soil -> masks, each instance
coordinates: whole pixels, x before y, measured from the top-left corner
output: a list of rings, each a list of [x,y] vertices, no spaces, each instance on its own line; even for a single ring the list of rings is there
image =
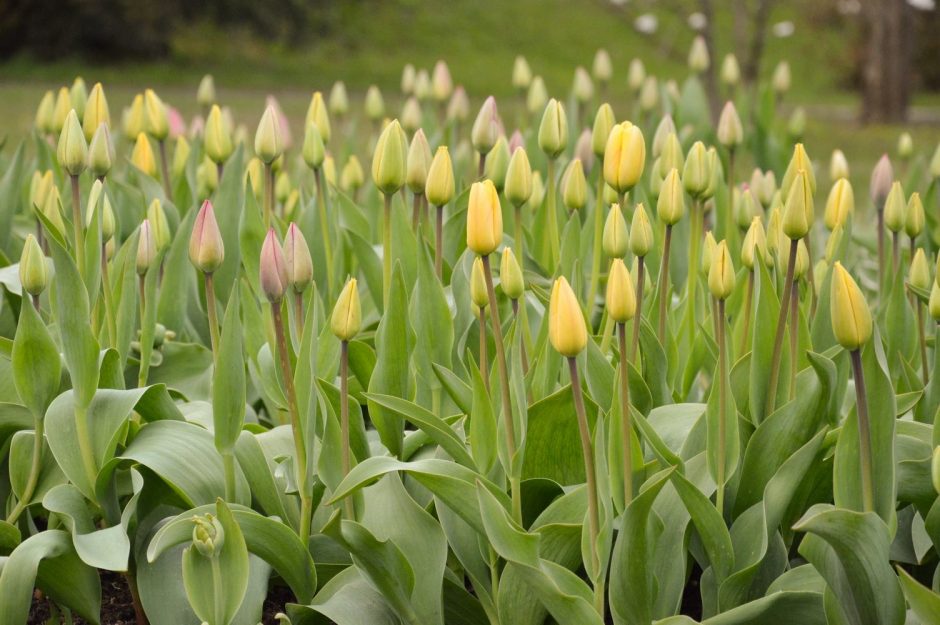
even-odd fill
[[[102,602],[101,611],[101,625],[136,625],[136,619],[130,592],[126,580],[121,574],[108,571],[101,571]],[[294,602],[295,598],[288,588],[281,586],[272,587],[263,605],[262,618],[263,625],[276,625],[278,622],[274,615],[285,610],[284,604]],[[35,595],[26,625],[47,625],[51,616],[50,601],[37,591]],[[72,622],[76,625],[86,625],[86,621],[74,616]],[[61,622],[57,620],[52,623]]]

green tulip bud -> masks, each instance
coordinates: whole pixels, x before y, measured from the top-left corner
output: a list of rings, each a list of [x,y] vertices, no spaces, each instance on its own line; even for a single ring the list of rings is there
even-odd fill
[[[295,223],[291,222],[285,235],[283,250],[286,269],[287,283],[297,293],[302,293],[313,282],[313,268],[311,255],[306,241],[302,233]]]
[[[275,197],[279,203],[285,202],[290,193],[292,188],[289,176],[286,171],[281,170],[277,175],[275,183]]]
[[[197,187],[197,197],[203,198],[207,198],[217,189],[219,181],[218,168],[216,164],[207,157],[198,165],[196,173]]]
[[[814,208],[812,192],[808,175],[802,169],[797,175],[792,185],[787,199],[782,221],[782,230],[785,235],[792,240],[802,239],[808,233],[812,225]]]
[[[830,179],[833,183],[842,178],[849,179],[849,167],[848,162],[844,154],[841,150],[837,149],[833,151],[830,162]]]
[[[732,151],[743,142],[743,129],[741,121],[733,102],[729,100],[724,106],[721,113],[717,129],[717,136],[718,140],[722,145]]]
[[[630,251],[637,257],[645,257],[653,247],[654,239],[652,227],[644,206],[641,202],[635,208],[630,230]]]
[[[500,136],[493,148],[489,152],[486,159],[484,172],[484,176],[492,181],[498,192],[503,190],[508,173],[508,167],[510,159],[510,154],[507,142],[505,136]]]
[[[628,231],[626,221],[618,204],[612,204],[607,216],[604,226],[602,240],[602,249],[605,255],[609,258],[620,258],[624,257],[632,240]]]
[[[113,209],[110,201],[107,195],[105,193],[102,203],[101,223],[102,239],[107,242],[111,241],[115,231],[116,225]]]
[[[748,228],[751,224],[753,218],[761,215],[763,211],[756,197],[750,188],[745,188],[741,193],[741,197],[739,202],[736,207],[735,214],[736,222],[739,228],[744,229]]]
[[[302,149],[302,156],[307,166],[316,171],[321,167],[325,158],[326,154],[324,143],[317,124],[313,123],[307,124]]]
[[[908,202],[905,217],[905,231],[908,236],[913,239],[920,235],[924,228],[925,222],[925,213],[922,201],[918,192],[913,192]]]
[[[832,231],[839,225],[844,225],[849,216],[854,212],[854,192],[850,182],[846,178],[841,178],[833,186],[828,197],[824,214],[824,221],[826,228]]]
[[[807,177],[812,195],[816,193],[816,182],[812,164],[802,144],[799,143],[795,145],[793,154],[780,185],[783,198],[789,197],[790,189],[799,172],[804,171]]]
[[[361,309],[356,278],[350,278],[341,292],[334,307],[331,318],[331,332],[342,341],[350,341],[358,334],[361,323]]]
[[[548,101],[548,93],[543,79],[540,75],[533,78],[529,87],[526,99],[526,107],[529,113],[534,115],[541,111],[543,111]]]
[[[931,279],[929,266],[923,249],[918,247],[911,261],[909,273],[909,281],[913,286],[922,290],[927,290],[930,286]]]
[[[533,79],[530,67],[525,57],[518,55],[515,59],[513,67],[512,78],[512,84],[515,89],[522,91],[528,89]]]
[[[418,100],[423,102],[428,100],[431,96],[432,92],[431,81],[428,73],[425,69],[421,69],[416,72],[414,87],[414,95]]]
[[[671,115],[667,114],[661,118],[654,134],[651,148],[653,157],[656,158],[660,157],[667,139],[672,135],[676,135],[676,128]]]
[[[471,271],[470,289],[471,301],[480,310],[485,309],[488,304],[488,294],[485,276],[485,270],[481,259],[478,255],[474,260]]]
[[[582,104],[589,102],[593,98],[594,90],[593,84],[590,76],[584,67],[578,66],[575,71],[572,87],[572,93],[576,101]]]
[[[685,159],[684,152],[676,134],[671,132],[664,141],[660,155],[660,171],[663,175],[660,177],[665,179],[665,174],[672,168],[682,171],[684,167]]]
[[[605,300],[605,304],[610,318],[617,323],[624,323],[635,317],[637,305],[635,288],[630,274],[621,258],[615,258],[612,263],[608,277]]]
[[[647,77],[645,68],[643,62],[638,58],[633,58],[628,67],[627,83],[631,91],[635,93],[640,91],[644,84]]]
[[[834,266],[831,284],[831,292],[830,299],[831,309],[830,313],[834,335],[842,347],[848,350],[857,350],[871,338],[872,332],[872,319],[870,310],[864,296],[856,283],[849,273],[844,269],[841,263],[837,261]]]
[[[83,129],[86,139],[90,142],[100,125],[110,126],[111,121],[108,104],[100,81],[94,85],[87,101],[83,117]]]
[[[424,194],[428,173],[432,159],[431,151],[423,130],[418,129],[413,138],[407,156],[406,183],[410,191],[415,194]]]
[[[401,123],[405,131],[410,134],[413,133],[421,127],[423,114],[418,99],[412,96],[405,103],[401,115]]]
[[[556,99],[551,99],[546,106],[540,125],[538,135],[539,146],[550,159],[556,159],[566,148],[568,139],[568,127],[567,120],[563,106]]]
[[[208,118],[205,129],[205,150],[208,157],[217,164],[223,164],[231,155],[234,150],[230,133],[223,119],[221,110],[217,105],[213,105]]]
[[[540,171],[536,170],[532,172],[532,192],[529,198],[529,204],[534,207],[541,206],[545,196],[546,191],[542,176]]]
[[[775,205],[771,207],[767,230],[767,245],[768,251],[769,267],[773,266],[773,261],[780,253],[781,243],[785,237],[784,236],[781,223],[782,219],[782,212],[779,205]],[[787,243],[786,248],[790,247]]]
[[[331,114],[341,117],[345,116],[348,112],[349,108],[349,104],[348,97],[345,85],[343,81],[336,81],[331,88],[328,107]]]
[[[500,266],[500,278],[502,289],[505,295],[512,300],[517,300],[523,296],[525,287],[523,275],[521,268],[511,248],[507,246],[503,250]]]
[[[69,95],[69,90],[65,87],[61,87],[57,94],[53,113],[52,132],[55,134],[60,134],[65,125],[66,118],[71,110],[74,110],[71,99]]]
[[[360,162],[356,155],[350,155],[350,156],[343,168],[341,174],[340,182],[343,189],[350,192],[354,192],[364,185],[364,172]]]
[[[903,161],[909,160],[913,153],[913,140],[909,132],[902,132],[898,140],[897,149],[898,157]]]
[[[519,146],[513,153],[508,165],[504,189],[505,196],[515,207],[520,207],[529,200],[533,192],[533,172],[525,149]]]
[[[400,83],[401,92],[405,95],[409,95],[414,92],[416,77],[416,69],[410,62],[403,67]]]
[[[254,146],[256,155],[265,163],[269,165],[275,161],[283,152],[282,138],[280,124],[277,113],[272,104],[267,106],[259,124],[256,133]]]
[[[93,176],[100,178],[106,176],[112,167],[113,149],[107,124],[102,123],[95,132],[90,143],[88,151],[88,161],[87,166]]]
[[[429,166],[427,180],[425,186],[425,194],[429,202],[434,206],[441,207],[450,202],[455,193],[455,184],[452,163],[447,146],[439,146]]]
[[[169,132],[168,118],[165,105],[156,93],[151,89],[146,89],[144,96],[144,107],[147,132],[158,141],[165,140]]]
[[[600,157],[604,156],[609,136],[613,128],[616,124],[616,120],[611,106],[605,102],[599,107],[594,120],[591,143],[593,152],[596,156]]]
[[[312,123],[316,125],[324,144],[329,143],[331,136],[331,126],[328,111],[321,92],[317,91],[313,95],[306,114],[305,123],[305,127],[309,127]]]
[[[204,514],[206,515],[193,517],[193,521],[195,525],[192,539],[193,545],[201,555],[207,558],[214,558],[218,556],[224,543],[224,531],[222,525],[214,515],[208,514]]]
[[[779,96],[785,93],[789,90],[791,82],[791,76],[790,67],[787,61],[780,61],[775,68],[772,77],[772,88]]]
[[[935,179],[940,178],[940,145],[939,143],[931,159],[929,166],[929,171],[932,178]]]
[[[793,111],[788,122],[788,127],[787,129],[790,136],[797,140],[801,139],[805,131],[807,121],[805,109],[802,107],[796,107]]]
[[[603,85],[607,84],[611,79],[613,72],[613,65],[609,53],[604,49],[598,49],[595,55],[592,66],[592,72],[596,80]]]
[[[385,106],[383,97],[378,87],[372,84],[367,90],[365,98],[364,109],[367,116],[371,121],[375,122],[381,119],[385,113]]]
[[[174,149],[174,155],[171,169],[172,175],[176,178],[180,178],[184,175],[191,151],[190,144],[183,135],[176,138],[176,145]]]
[[[692,197],[700,197],[708,187],[711,177],[708,168],[708,161],[707,152],[704,145],[701,141],[697,141],[692,147],[687,155],[682,173],[682,181],[685,189]]]
[[[710,64],[709,52],[704,39],[701,35],[697,35],[693,41],[688,58],[688,64],[691,71],[696,74],[700,74],[707,70]]]
[[[142,223],[139,229],[139,234],[136,261],[136,270],[139,276],[143,276],[154,264],[158,254],[156,241],[149,220],[145,219]]]
[[[211,107],[216,103],[216,93],[213,76],[210,74],[206,74],[201,78],[197,91],[197,103],[204,109]]]
[[[147,212],[147,220],[149,221],[158,252],[162,252],[168,248],[170,244],[172,236],[165,212],[159,199],[155,198],[148,207]]]
[[[940,494],[940,444],[934,448],[932,456],[931,469],[931,477],[933,486],[936,492]]]
[[[892,232],[897,233],[901,231],[904,227],[906,207],[905,195],[900,182],[895,181],[892,185],[884,206],[884,222],[886,227]]]
[[[384,195],[391,196],[405,184],[407,155],[407,139],[397,119],[393,120],[382,132],[376,144],[373,155],[372,168],[372,176],[374,184]]]
[[[734,54],[728,53],[723,59],[720,74],[720,78],[722,82],[730,87],[734,87],[739,84],[741,76],[740,68],[737,59]]]
[[[30,295],[37,296],[41,294],[48,285],[48,272],[46,264],[46,259],[38,243],[32,234],[28,234],[25,243],[21,256],[19,266],[19,277],[23,290]]]
[[[931,287],[928,309],[932,319],[936,322],[940,324],[940,286],[935,279]]]
[[[741,259],[742,264],[749,270],[753,270],[755,266],[757,258],[760,257],[766,261],[768,255],[766,235],[763,225],[759,216],[754,216],[742,244]]]
[[[54,130],[55,102],[55,96],[51,90],[47,90],[41,99],[36,112],[34,124],[39,131],[44,134],[51,134]]]
[[[712,263],[718,246],[714,236],[713,232],[709,230],[705,234],[703,241],[703,248],[701,256],[701,268],[702,272],[707,279],[709,275]]]
[[[713,297],[719,300],[725,300],[732,294],[735,284],[735,273],[732,260],[728,249],[727,242],[723,240],[718,244],[713,256],[708,275],[708,281],[709,289]]]
[[[709,179],[708,184],[701,195],[702,199],[708,200],[714,197],[720,187],[724,186],[724,176],[722,168],[721,161],[716,148],[713,146],[708,148],[707,153],[707,167],[709,174]],[[707,208],[708,203],[704,204]]]
[[[446,113],[446,117],[448,121],[464,122],[468,119],[470,112],[470,105],[468,96],[464,88],[458,85],[449,101]]]
[[[471,142],[475,150],[481,154],[487,154],[495,145],[500,133],[500,125],[495,98],[490,95],[484,102],[474,122],[471,132]]]
[[[582,165],[580,159],[574,159],[567,169],[567,174],[565,178],[562,195],[565,206],[570,210],[578,210],[583,209],[587,201],[587,185]]]
[[[78,176],[86,169],[88,147],[76,113],[73,109],[68,113],[58,141],[57,152],[57,158],[60,165],[70,176]]]
[[[843,226],[840,224],[833,229],[831,236],[827,239],[825,254],[825,260],[831,264],[835,259],[840,247],[844,231]]]
[[[79,76],[74,79],[71,89],[69,91],[69,96],[71,108],[75,110],[79,118],[83,118],[87,100],[87,87],[82,77]]]
[[[667,225],[673,225],[679,222],[685,214],[685,205],[684,192],[678,170],[673,167],[666,176],[661,188],[657,204],[657,212],[661,220]]]

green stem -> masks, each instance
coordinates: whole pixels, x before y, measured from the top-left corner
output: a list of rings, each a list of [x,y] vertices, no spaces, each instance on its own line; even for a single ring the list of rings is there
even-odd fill
[[[343,476],[345,478],[351,470],[351,459],[349,413],[348,382],[348,340],[341,341],[340,368],[341,395],[340,399],[341,405],[341,456]],[[354,499],[350,496],[344,499],[344,512],[347,519],[355,520]]]
[[[630,356],[630,361],[635,362],[637,358],[639,337],[643,307],[644,286],[645,274],[645,256],[641,256],[637,258],[637,274],[636,297],[637,304],[636,315],[633,321],[633,325],[632,342]]]
[[[143,339],[145,334],[144,327],[147,321],[147,307],[149,303],[146,294],[146,273],[139,276],[138,282],[139,290],[139,296],[141,304],[140,319],[141,351],[141,358],[138,375],[138,387],[143,388],[146,384],[148,376],[150,363],[149,359],[145,359],[144,355],[146,351],[144,348]]]
[[[703,223],[704,216],[701,202],[696,198],[692,205],[692,210],[690,218],[690,253],[687,277],[687,304],[689,308],[688,315],[688,335],[690,339],[695,336],[696,322],[696,295],[699,271],[701,266],[700,260]]]
[[[489,377],[488,373],[489,369],[488,362],[486,334],[486,312],[485,308],[479,308],[479,368],[480,374],[487,392],[489,392]]]
[[[265,229],[269,229],[271,225],[274,199],[274,184],[273,169],[271,164],[264,164],[264,184],[263,207],[263,218]]]
[[[163,182],[163,186],[167,201],[173,202],[173,199],[166,148],[166,144],[165,140],[160,140],[158,143],[161,165],[161,171]]]
[[[417,238],[419,230],[422,205],[422,199],[423,194],[417,193],[413,193],[412,221],[413,231]]]
[[[217,315],[217,308],[212,273],[204,273],[207,312],[210,334],[210,339],[214,362],[218,363],[220,336]]]
[[[522,205],[514,206],[514,252],[521,267],[524,267],[524,249],[523,216]]]
[[[223,463],[225,486],[225,500],[229,502],[235,502],[236,498],[236,476],[234,452],[230,450],[221,454]]]
[[[893,274],[897,274],[900,259],[899,248],[899,232],[892,232],[892,264]]]
[[[919,343],[922,365],[922,378],[925,389],[929,381],[929,373],[927,355],[924,321],[924,305],[919,301],[915,301],[917,311]]]
[[[391,217],[392,195],[385,193],[384,198],[383,245],[383,302],[384,306],[388,306],[391,278],[392,274],[391,233]]]
[[[872,469],[872,457],[870,424],[868,410],[867,396],[861,357],[859,349],[850,351],[856,392],[856,403],[858,422],[860,462],[863,505],[863,512],[870,512],[874,510],[874,499]]]
[[[443,206],[436,206],[435,233],[435,269],[438,277],[442,282],[442,273],[443,221]]]
[[[42,459],[44,428],[44,422],[42,418],[35,419],[33,449],[32,453],[30,470],[27,482],[21,497],[12,511],[5,521],[9,524],[15,524],[21,513],[28,507],[37,486],[42,464]]]
[[[70,175],[72,198],[72,215],[75,249],[75,254],[76,262],[79,272],[84,274],[84,239],[83,228],[84,226],[82,214],[79,183],[79,177],[76,175]]]
[[[790,352],[790,372],[788,397],[791,401],[795,396],[796,390],[796,378],[798,370],[798,348],[799,326],[799,286],[798,282],[794,282],[791,290],[790,303],[790,319],[789,330]]]
[[[213,610],[215,621],[208,625],[221,625],[225,623],[226,602],[221,567],[218,555],[210,556],[211,569],[213,584]]]
[[[876,221],[877,232],[878,266],[879,300],[881,297],[881,293],[884,283],[885,264],[884,241],[884,221],[883,210],[884,206],[883,203],[876,206],[877,223]]]
[[[523,375],[525,377],[528,373],[528,361],[527,352],[524,340],[520,342],[520,352]],[[516,323],[518,329],[521,322],[520,315],[519,300],[514,298],[511,302],[514,319]]]
[[[555,159],[550,158],[548,162],[547,175],[547,209],[548,213],[547,220],[547,234],[549,238],[550,260],[550,267],[555,268],[558,264],[560,256],[560,247],[558,231],[556,203],[555,166]]]
[[[325,183],[322,178],[323,176],[322,167],[315,169],[315,177],[318,206],[318,211],[320,218],[320,229],[322,234],[327,277],[327,284],[329,292],[332,293],[333,283],[333,261],[332,246],[330,230],[330,222],[328,213],[330,209],[329,204],[329,193]]]
[[[658,337],[661,343],[665,346],[665,336],[668,292],[669,288],[669,264],[672,228],[671,223],[666,225],[663,256],[663,260],[660,272],[659,305],[659,314]]]
[[[770,374],[765,404],[765,417],[771,415],[776,406],[776,396],[779,378],[782,351],[783,337],[787,322],[788,304],[793,286],[793,280],[798,240],[791,240],[783,295],[780,301],[780,306],[772,355]]]
[[[74,412],[76,427],[76,437],[78,441],[80,455],[87,479],[88,479],[90,488],[94,490],[97,478],[98,471],[89,430],[88,419],[87,406],[81,406],[75,405]]]
[[[593,242],[592,253],[592,262],[587,303],[588,319],[592,315],[598,290],[600,275],[601,258],[603,254],[602,248],[603,222],[603,190],[604,186],[603,167],[603,156],[598,160],[599,170],[595,207]],[[621,209],[625,208],[621,204]]]
[[[106,321],[106,325],[108,333],[108,347],[116,347],[117,340],[116,319],[115,321],[114,313],[106,247],[106,243],[102,243],[101,254],[101,269],[102,295],[104,303]]]
[[[718,318],[717,326],[718,330],[719,364],[719,401],[717,454],[718,458],[716,477],[717,485],[716,506],[720,514],[724,515],[724,505],[726,450],[726,433],[727,429],[726,416],[727,409],[729,376],[727,364],[728,358],[726,341],[725,318],[725,299],[719,299],[717,303],[718,307]]]
[[[633,497],[632,422],[629,399],[628,357],[627,352],[626,327],[624,323],[618,323],[620,356],[620,380],[621,402],[621,432],[623,452],[624,510],[629,505]]]
[[[501,386],[502,408],[508,456],[511,467],[507,467],[507,471],[510,475],[510,481],[513,510],[513,516],[517,523],[522,524],[521,493],[521,485],[519,479],[513,475],[512,465],[516,460],[516,447],[513,416],[510,392],[510,383],[497,300],[493,283],[489,255],[483,255],[482,260],[484,268],[484,275],[488,294],[489,306],[496,348],[498,366]]]
[[[744,316],[744,326],[742,336],[740,351],[740,355],[744,355],[747,351],[749,342],[750,324],[754,284],[754,271],[752,268],[748,273],[748,280],[746,290]]]

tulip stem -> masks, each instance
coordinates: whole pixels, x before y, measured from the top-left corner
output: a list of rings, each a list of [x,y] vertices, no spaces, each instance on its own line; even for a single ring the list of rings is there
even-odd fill
[[[796,378],[798,370],[798,348],[799,326],[799,286],[798,282],[794,282],[791,289],[790,300],[790,318],[789,331],[790,353],[790,366],[789,389],[788,397],[791,401],[795,396],[796,390]]]
[[[899,247],[900,246],[899,239],[899,232],[892,232],[892,262],[893,274],[897,273],[900,260]]]
[[[236,498],[236,473],[234,452],[230,450],[220,454],[222,459],[225,487],[225,500],[229,502],[235,502]]]
[[[443,216],[444,206],[436,206],[435,235],[435,269],[438,277],[442,282],[442,251],[443,243],[442,239],[443,233]]]
[[[885,262],[884,245],[884,216],[883,214],[884,206],[883,202],[876,206],[877,224],[876,223],[877,231],[878,265],[878,274],[879,296],[881,296],[881,292],[884,282],[884,266]]]
[[[578,423],[580,439],[585,469],[588,504],[588,513],[589,531],[592,562],[592,568],[598,579],[602,579],[597,543],[600,530],[599,508],[597,491],[593,448],[590,430],[585,410],[579,376],[575,357],[567,357],[572,387],[572,392]],[[595,588],[595,606],[602,616],[604,611],[603,594],[603,584],[599,581]]]
[[[560,258],[556,203],[555,162],[554,158],[548,159],[547,178],[547,202],[548,220],[547,234],[549,238],[550,260],[550,267],[555,268],[558,264]]]
[[[328,292],[332,293],[333,283],[333,257],[330,231],[329,208],[329,193],[324,180],[322,168],[315,168],[315,178],[318,206],[318,211],[320,218],[320,229],[322,234],[326,267]]]
[[[170,176],[169,172],[165,139],[158,141],[158,145],[161,163],[161,171],[162,175],[164,192],[168,201],[173,201]]]
[[[307,468],[307,462],[306,449],[302,432],[292,370],[281,309],[281,301],[272,303],[271,309],[276,337],[276,347],[287,400],[297,464],[297,482],[301,500],[301,513],[299,535],[304,545],[308,542],[312,517],[312,501],[308,491],[306,478]]]
[[[478,162],[478,179],[482,180],[484,176],[485,172],[485,166],[487,158],[487,154],[480,151]]]
[[[728,151],[729,153],[729,165],[727,181],[728,187],[728,205],[733,211],[734,195],[734,175],[735,153],[735,147],[730,147]],[[724,236],[726,227],[729,232],[732,229],[727,227],[729,222],[733,216],[727,213],[720,234]]]
[[[749,342],[750,324],[754,285],[754,269],[748,270],[748,278],[745,297],[744,320],[744,326],[742,336],[740,351],[740,355],[744,355],[747,351]]]
[[[694,199],[690,219],[690,254],[687,277],[687,287],[688,329],[690,339],[695,336],[696,320],[696,295],[699,271],[701,264],[700,257],[701,253],[700,248],[702,242],[704,213],[700,200]]]
[[[147,318],[147,308],[148,302],[146,286],[146,273],[139,276],[138,281],[140,304],[140,324],[141,346],[141,358],[139,366],[138,379],[138,387],[143,388],[146,384],[150,365],[149,360],[144,360],[144,355],[147,350],[144,349],[143,339],[145,334],[144,329]]]
[[[387,308],[389,301],[389,296],[392,273],[391,234],[391,224],[392,194],[384,194],[383,247],[383,306]]]
[[[32,302],[34,307],[37,312],[41,312],[40,305],[40,295],[38,294],[34,294],[31,296]]]
[[[514,319],[516,322],[517,332],[521,331],[520,325],[522,322],[520,311],[519,299],[512,299],[511,302]],[[523,376],[528,375],[528,362],[526,346],[524,339],[520,343],[520,351]]]
[[[42,459],[44,428],[44,420],[41,418],[35,418],[34,435],[32,456],[29,476],[21,497],[14,508],[6,519],[7,524],[15,524],[20,515],[29,505],[35,491],[38,481],[42,465]]]
[[[348,341],[344,340],[341,343],[340,366],[340,373],[341,431],[341,454],[343,478],[347,476],[351,469],[351,459],[348,392]],[[351,520],[355,520],[354,499],[350,496],[344,499],[344,512],[346,517]]]
[[[263,217],[265,229],[271,228],[272,215],[274,200],[274,190],[273,169],[270,163],[264,164],[264,185],[263,208]]]
[[[860,349],[850,350],[856,394],[856,405],[858,421],[859,445],[863,508],[864,513],[874,511],[874,500],[872,470],[872,458],[870,424],[868,410],[867,395],[861,358]]]
[[[922,378],[925,389],[927,387],[929,379],[929,375],[926,344],[924,322],[924,307],[922,303],[915,298],[915,304],[917,312],[919,343],[922,366]]]
[[[291,289],[293,291],[292,298],[294,309],[294,313],[295,323],[294,321],[295,331],[298,338],[302,340],[304,328],[304,314],[303,293],[294,291]]]
[[[637,273],[636,296],[637,305],[636,314],[633,321],[633,325],[632,342],[630,356],[630,361],[635,363],[638,351],[639,333],[641,324],[644,289],[645,271],[645,256],[639,256],[637,259]]]
[[[486,332],[486,312],[485,307],[479,309],[479,366],[480,374],[483,380],[487,393],[490,389],[489,384]]]
[[[114,314],[107,256],[107,244],[102,242],[101,253],[101,269],[102,295],[104,303],[107,330],[108,332],[108,347],[115,347],[117,340],[116,322]],[[36,301],[38,311],[38,298]]]
[[[591,275],[587,301],[588,323],[592,315],[598,290],[600,275],[601,258],[603,254],[602,247],[603,225],[603,189],[604,185],[603,168],[603,159],[600,158],[600,173],[598,180],[595,207]],[[623,209],[622,199],[621,195],[621,209]]]
[[[667,306],[667,301],[669,285],[669,264],[672,228],[672,224],[666,224],[663,256],[663,260],[660,272],[658,337],[661,343],[665,346],[665,337]]]
[[[419,231],[422,203],[421,199],[422,195],[418,193],[413,193],[413,200],[412,223],[414,233],[417,237]]]
[[[774,410],[776,405],[776,397],[781,363],[783,336],[787,324],[788,304],[793,286],[793,280],[798,244],[798,239],[791,239],[783,295],[780,301],[780,305],[772,355],[770,375],[765,403],[765,417],[769,416]]]
[[[717,487],[716,506],[719,514],[724,515],[724,505],[726,446],[728,387],[729,380],[727,347],[725,336],[725,299],[717,299],[718,315],[717,327],[718,331],[719,363],[719,406],[717,452],[718,460],[716,474]]]
[[[75,255],[77,267],[80,273],[83,274],[85,269],[84,264],[84,245],[83,222],[80,194],[79,179],[77,175],[70,175],[72,199],[72,215],[75,249]]]
[[[214,286],[212,272],[204,273],[204,279],[206,298],[207,315],[210,333],[210,341],[214,363],[218,365],[219,345],[220,342],[216,300],[214,290]]]
[[[489,307],[495,342],[501,387],[502,407],[508,456],[511,466],[516,460],[516,447],[509,377],[497,300],[493,283],[489,255],[483,255],[482,260],[489,303]],[[509,475],[514,520],[522,525],[521,488],[520,480],[513,473],[513,466],[506,468]]]
[[[628,362],[626,332],[626,325],[618,322],[620,357],[621,424],[621,433],[623,450],[624,510],[631,503],[633,495],[633,480],[632,469],[633,465],[632,452],[632,415],[630,410],[629,393]]]
[[[522,221],[523,217],[522,205],[518,205],[514,207],[514,252],[521,267],[524,267],[524,242],[523,225]]]

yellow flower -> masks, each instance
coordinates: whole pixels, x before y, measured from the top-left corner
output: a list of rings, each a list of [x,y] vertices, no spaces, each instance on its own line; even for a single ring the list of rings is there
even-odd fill
[[[100,82],[94,85],[89,95],[83,117],[83,129],[86,139],[90,142],[101,123],[110,126],[110,113],[102,85]]]
[[[139,169],[149,176],[156,178],[157,174],[157,166],[152,148],[146,135],[142,132],[138,134],[131,156],[131,162]]]
[[[835,183],[832,188],[828,197],[824,213],[824,221],[826,228],[831,231],[835,229],[837,225],[844,225],[849,215],[854,212],[854,192],[850,182],[845,178],[840,178]]]
[[[205,135],[204,140],[206,153],[211,160],[217,164],[222,164],[230,157],[234,149],[230,133],[223,118],[221,110],[217,105],[213,105],[207,120],[204,133]]]
[[[376,144],[373,155],[372,168],[373,181],[378,189],[386,196],[390,196],[397,192],[405,183],[407,155],[407,139],[397,119],[393,120],[383,130]]]
[[[474,305],[480,309],[484,309],[488,303],[488,294],[483,264],[481,258],[477,257],[474,261],[471,269],[470,290],[471,299]]]
[[[843,267],[841,263],[837,261],[834,266],[831,285],[831,311],[832,329],[837,340],[846,350],[857,350],[869,340],[872,334],[872,319],[869,307],[860,289],[852,277]]]
[[[629,122],[624,122],[613,127],[609,134],[604,154],[604,180],[619,193],[627,192],[635,186],[642,176],[646,157],[646,147],[644,138],[641,130]]]
[[[147,132],[158,141],[162,141],[168,136],[169,130],[168,119],[165,105],[153,89],[146,89],[144,96],[144,108],[147,128]]]
[[[699,197],[705,192],[709,185],[711,177],[711,173],[708,166],[709,165],[707,151],[704,145],[701,141],[696,141],[690,150],[685,161],[681,178],[685,189],[692,197]]]
[[[552,159],[557,158],[566,148],[568,140],[568,124],[563,105],[555,99],[551,99],[546,106],[540,125],[538,135],[539,146],[546,155]]]
[[[891,231],[895,233],[900,232],[904,227],[906,207],[905,195],[900,182],[895,181],[892,185],[884,206],[884,222],[886,227]]]
[[[409,189],[416,194],[424,194],[429,169],[432,158],[430,148],[424,132],[419,128],[414,135],[407,155],[406,172],[406,183]]]
[[[641,202],[635,208],[630,230],[630,250],[636,257],[644,257],[652,249],[653,243],[653,230],[644,206]]]
[[[553,347],[563,356],[572,358],[578,355],[586,346],[588,338],[582,310],[573,291],[565,277],[559,277],[555,282],[551,293],[549,313],[549,337]]]
[[[69,175],[76,176],[80,175],[86,168],[87,153],[88,147],[76,113],[73,109],[68,112],[60,134],[57,149],[57,158],[61,166]]]
[[[503,231],[502,214],[498,194],[492,182],[488,180],[471,184],[467,215],[467,247],[482,257],[495,251],[501,243]]]
[[[502,289],[506,296],[513,300],[519,299],[524,293],[525,284],[521,268],[511,248],[507,246],[503,250],[500,267],[500,278]]]
[[[905,233],[912,239],[916,238],[923,230],[925,222],[925,213],[922,201],[919,192],[914,192],[910,197],[907,206],[905,218]]]
[[[685,214],[685,207],[684,192],[678,170],[674,168],[668,172],[661,188],[657,204],[657,211],[660,219],[667,225],[673,225],[679,222]]]
[[[601,157],[605,155],[606,151],[606,147],[611,131],[616,124],[616,120],[611,106],[607,103],[603,103],[599,108],[595,116],[592,132],[592,150],[596,156]]]
[[[513,152],[509,162],[504,188],[505,197],[515,206],[520,207],[530,199],[533,189],[533,174],[527,154],[524,148],[520,147]]]
[[[761,220],[759,216],[755,216],[752,220],[751,224],[746,234],[742,245],[741,258],[742,264],[750,270],[754,269],[758,256],[766,261],[768,255],[766,234]]]
[[[605,255],[610,258],[621,258],[626,254],[630,240],[625,219],[622,214],[619,204],[612,204],[605,222],[602,239],[602,248]]]
[[[718,245],[714,253],[708,277],[709,288],[712,294],[716,299],[723,300],[728,298],[733,291],[735,284],[735,272],[726,241],[722,240]]]
[[[909,281],[913,286],[923,290],[929,289],[930,283],[930,270],[923,248],[918,248],[915,253],[914,257],[912,258],[909,273]]]
[[[782,230],[785,235],[792,240],[802,239],[808,233],[811,227],[813,219],[813,200],[812,189],[808,174],[802,169],[796,176],[787,196],[782,222]]]
[[[633,318],[636,312],[636,293],[630,273],[621,259],[617,257],[612,263],[608,278],[606,293],[606,307],[611,318],[618,323],[623,323]]]
[[[315,124],[324,143],[329,143],[331,136],[331,126],[328,111],[321,92],[317,91],[313,95],[306,114],[305,125]]]
[[[426,197],[431,204],[438,207],[446,205],[453,198],[455,191],[455,184],[452,163],[447,146],[439,146],[431,162],[428,172],[425,188]]]
[[[350,278],[343,289],[338,298],[331,317],[331,329],[334,335],[342,341],[348,341],[355,337],[359,331],[361,322],[361,310],[356,278]]]
[[[578,210],[583,209],[587,201],[587,185],[582,164],[579,159],[574,159],[569,165],[567,174],[565,177],[564,186],[562,195],[564,204],[569,210]]]

